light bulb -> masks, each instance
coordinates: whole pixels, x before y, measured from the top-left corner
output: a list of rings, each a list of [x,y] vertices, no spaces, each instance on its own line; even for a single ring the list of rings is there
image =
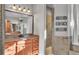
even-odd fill
[[[29,9],[26,11],[30,13],[32,11]]]
[[[26,9],[24,7],[23,12],[26,12]]]
[[[19,6],[18,10],[21,11],[23,9]]]
[[[14,10],[17,9],[15,5],[15,3],[12,7]]]

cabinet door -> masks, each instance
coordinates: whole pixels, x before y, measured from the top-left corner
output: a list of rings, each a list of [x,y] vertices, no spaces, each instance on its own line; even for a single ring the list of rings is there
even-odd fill
[[[28,39],[28,41],[27,39],[25,44],[26,48],[25,50],[27,53],[27,55],[32,55],[32,39]]]
[[[39,38],[37,38],[35,37],[32,41],[32,51],[33,55],[37,55],[39,52]]]
[[[25,45],[25,41],[24,40],[22,41],[18,41],[17,44],[17,55],[23,55],[24,53]]]
[[[4,46],[4,54],[7,55],[15,55],[16,53],[16,42],[12,42],[14,41],[10,42],[6,42]]]

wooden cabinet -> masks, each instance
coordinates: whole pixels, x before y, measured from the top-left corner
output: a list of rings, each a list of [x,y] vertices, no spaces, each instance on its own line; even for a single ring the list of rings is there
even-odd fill
[[[5,43],[5,50],[4,54],[7,55],[38,55],[39,51],[39,37],[31,37],[27,38],[27,40],[21,40],[8,42]]]
[[[14,41],[10,42],[6,42],[4,46],[5,49],[4,52],[5,55],[12,55],[16,54],[16,42]]]
[[[27,53],[27,55],[32,55],[32,39],[29,39],[24,42],[26,42],[25,45],[26,49],[25,50]]]
[[[24,54],[25,45],[25,41],[24,40],[22,41],[17,41],[17,43],[16,48],[17,46],[16,53],[17,55],[21,55]]]
[[[32,54],[37,55],[38,55],[39,51],[39,40],[38,39],[40,38],[36,37],[31,41],[33,41],[32,44]]]

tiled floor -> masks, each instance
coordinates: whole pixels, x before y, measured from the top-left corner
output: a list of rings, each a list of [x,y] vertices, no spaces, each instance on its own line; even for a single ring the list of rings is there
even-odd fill
[[[70,55],[79,55],[79,53],[74,51],[70,51],[69,54]]]
[[[53,54],[52,47],[50,46],[46,48],[46,55],[52,55]]]

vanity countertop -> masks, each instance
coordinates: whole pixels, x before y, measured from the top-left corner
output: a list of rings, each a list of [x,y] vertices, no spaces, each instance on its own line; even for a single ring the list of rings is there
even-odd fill
[[[24,35],[24,37],[18,37],[10,38],[12,37],[6,38],[4,42],[16,41],[22,40],[26,40],[30,38],[35,38],[36,37],[37,39],[38,35],[34,35],[26,34],[28,35]]]

